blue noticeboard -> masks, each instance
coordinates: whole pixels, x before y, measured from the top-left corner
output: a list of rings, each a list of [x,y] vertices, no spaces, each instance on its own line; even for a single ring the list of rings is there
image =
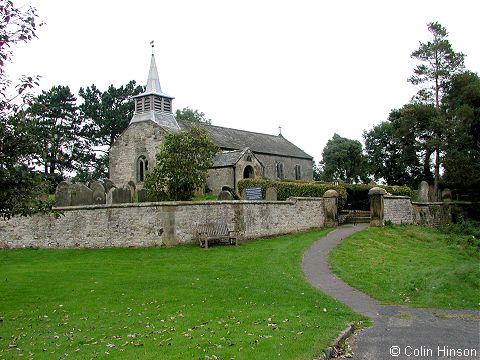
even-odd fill
[[[251,188],[245,188],[245,199],[248,200],[262,200],[262,192],[261,187],[253,187]]]

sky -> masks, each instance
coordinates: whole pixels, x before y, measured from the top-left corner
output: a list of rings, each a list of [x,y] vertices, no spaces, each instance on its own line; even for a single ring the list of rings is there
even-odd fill
[[[133,80],[142,85],[146,84],[151,54],[150,40],[155,42],[154,52],[163,92],[175,97],[174,109],[188,107],[204,112],[214,125],[277,135],[281,126],[282,135],[319,161],[324,146],[335,133],[348,138],[362,141],[362,132],[387,119],[391,110],[407,104],[418,89],[407,82],[417,62],[409,56],[418,46],[420,41],[429,41],[427,23],[437,21],[447,28],[454,51],[466,53],[465,64],[468,70],[480,73],[480,55],[478,19],[480,1],[466,0],[414,0],[392,1],[248,0],[238,1],[216,0],[139,0],[135,1],[113,0],[21,0],[13,2],[18,6],[24,4],[36,7],[40,20],[45,23],[37,32],[38,38],[15,47],[13,61],[6,70],[12,80],[25,74],[42,76],[37,92],[59,85],[67,85],[77,95],[79,88],[94,85],[105,91],[109,85],[121,86]]]

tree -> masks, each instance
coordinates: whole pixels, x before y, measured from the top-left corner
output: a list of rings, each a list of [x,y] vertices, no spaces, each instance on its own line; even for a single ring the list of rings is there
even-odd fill
[[[45,175],[61,174],[81,168],[85,162],[89,161],[88,146],[79,136],[81,128],[81,121],[78,115],[78,108],[76,104],[76,98],[71,92],[68,86],[54,86],[49,91],[44,91],[38,96],[34,100],[28,111],[36,127],[36,135],[42,151],[37,155],[37,164],[43,167]]]
[[[444,179],[447,185],[465,191],[480,188],[480,79],[476,73],[466,72],[454,76],[449,84],[448,90],[444,98],[443,104],[449,125],[446,137],[447,141],[445,146],[444,165],[445,170]]]
[[[176,119],[179,120],[185,120],[190,121],[196,123],[204,123],[210,125],[211,123],[211,119],[206,118],[204,113],[203,112],[199,112],[197,109],[193,110],[188,107],[184,107],[186,108],[176,110]]]
[[[410,133],[400,136],[402,129],[400,124],[402,119],[400,110],[394,110],[390,115],[389,120],[381,123],[369,131],[365,131],[363,135],[365,143],[365,149],[368,166],[367,164],[368,171],[376,180],[383,179],[390,185],[400,185],[417,186],[422,179],[422,167],[417,155],[419,148],[416,143],[414,135]]]
[[[146,175],[145,184],[148,198],[153,201],[173,201],[190,200],[195,190],[204,185],[207,177],[207,170],[211,166],[212,160],[218,149],[209,137],[205,130],[193,126],[190,130],[186,131],[172,132],[166,134],[159,152],[156,156],[156,164],[153,170]]]
[[[108,152],[109,148],[120,134],[127,128],[134,112],[134,102],[132,97],[141,93],[144,89],[140,86],[137,86],[135,81],[131,81],[124,86],[117,88],[112,85],[104,92],[100,91],[94,84],[89,87],[79,89],[79,95],[84,101],[79,107],[82,124],[81,135],[89,146],[91,157],[97,160],[90,164],[85,164],[84,170],[77,172],[77,177],[82,180],[108,177]]]
[[[435,152],[434,175],[434,192],[437,198],[441,163],[440,154],[442,150],[441,147],[444,140],[445,118],[440,107],[449,82],[455,74],[460,73],[464,67],[464,54],[454,52],[450,43],[447,38],[448,34],[445,28],[437,22],[432,22],[428,24],[428,31],[431,33],[432,39],[426,43],[420,42],[419,48],[411,54],[411,57],[416,59],[421,62],[414,70],[414,74],[408,79],[412,84],[421,86],[421,89],[417,92],[416,100],[423,103],[434,103],[436,112],[436,117],[431,120],[430,129],[432,133],[431,140],[434,144]]]
[[[37,146],[32,133],[32,125],[21,109],[29,102],[31,97],[28,90],[37,85],[38,76],[23,76],[15,87],[15,91],[11,91],[12,84],[5,71],[5,65],[12,61],[12,47],[22,41],[26,43],[36,36],[34,31],[42,24],[37,24],[37,14],[35,8],[29,7],[25,9],[16,8],[11,1],[4,1],[0,6],[0,216],[7,218],[18,214],[27,215],[38,211],[47,210],[51,207],[49,203],[39,200],[39,196],[44,190],[40,174],[34,171],[32,161],[37,150]]]
[[[332,138],[333,139],[328,140],[327,144],[323,150],[321,164],[323,168],[324,181],[339,181],[339,180],[350,183],[354,182],[358,182],[361,178],[365,178],[364,165],[364,158],[362,152],[362,145],[359,141],[347,139],[342,137],[335,133]]]

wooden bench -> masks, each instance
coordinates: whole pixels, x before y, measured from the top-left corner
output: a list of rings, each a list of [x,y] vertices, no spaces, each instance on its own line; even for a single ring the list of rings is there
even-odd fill
[[[237,247],[238,241],[239,232],[235,230],[229,230],[227,225],[224,223],[208,223],[204,224],[196,224],[196,234],[199,241],[201,247],[208,249],[208,241],[218,241],[227,242],[233,246],[233,242]]]

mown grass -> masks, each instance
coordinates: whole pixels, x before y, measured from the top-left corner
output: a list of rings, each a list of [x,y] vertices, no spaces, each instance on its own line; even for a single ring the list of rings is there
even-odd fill
[[[0,250],[0,358],[69,359],[111,358],[120,359],[310,359],[325,348],[349,322],[361,320],[360,316],[315,289],[306,281],[300,268],[302,253],[312,242],[326,234],[328,229],[245,243],[237,247],[227,246],[214,246],[207,251],[194,246],[184,246],[172,248],[80,250]]]
[[[417,226],[390,226],[382,228],[369,228],[346,239],[330,254],[329,260],[332,270],[347,283],[377,299],[387,303],[410,305],[414,306],[456,309],[480,309],[480,257],[476,243],[467,241],[467,237],[472,235],[447,234],[437,229]]]

